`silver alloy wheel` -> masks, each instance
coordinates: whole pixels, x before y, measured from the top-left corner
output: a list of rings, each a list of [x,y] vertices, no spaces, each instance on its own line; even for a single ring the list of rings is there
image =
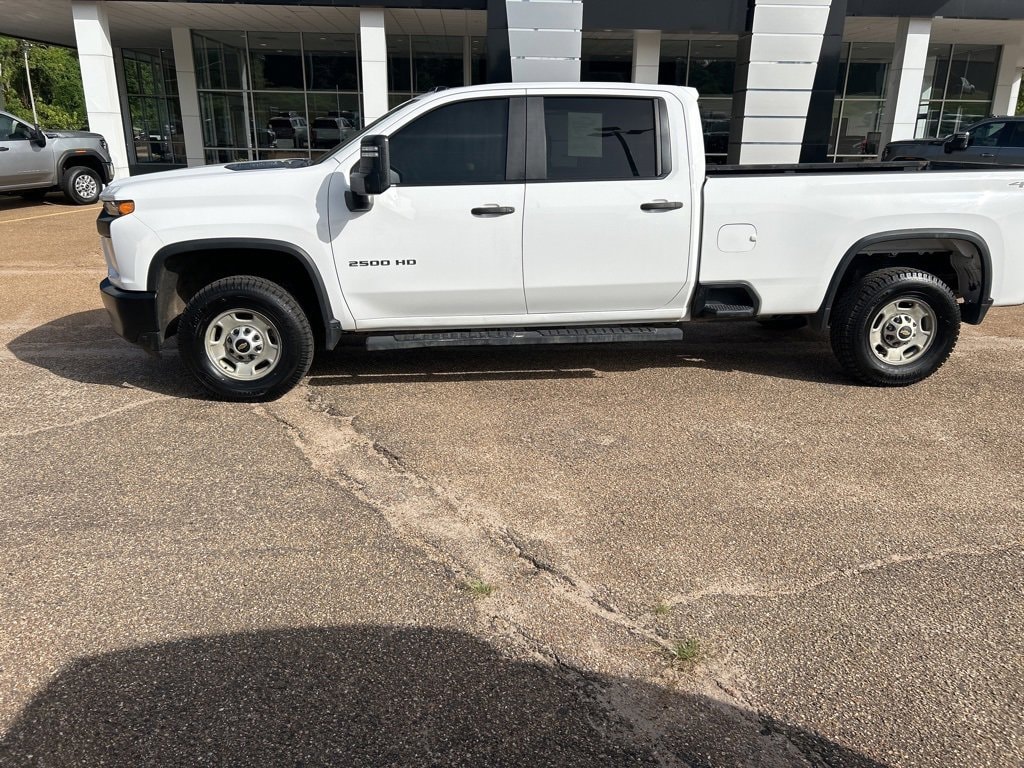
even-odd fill
[[[82,173],[74,179],[74,191],[83,199],[92,199],[99,195],[99,185],[94,177],[86,173]]]
[[[907,365],[919,359],[930,347],[934,341],[937,324],[936,314],[927,303],[916,297],[900,297],[885,305],[877,312],[870,325],[869,341],[872,352],[882,362],[895,366]]]
[[[267,376],[275,367],[280,358],[281,346],[280,335],[277,328],[266,316],[248,309],[232,309],[217,316],[207,327],[205,338],[206,354],[217,370],[232,379],[243,381],[255,381]]]

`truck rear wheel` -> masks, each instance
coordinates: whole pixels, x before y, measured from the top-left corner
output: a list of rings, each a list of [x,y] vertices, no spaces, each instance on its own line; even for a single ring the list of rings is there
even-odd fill
[[[91,168],[83,166],[76,166],[68,169],[64,175],[62,188],[66,196],[75,204],[84,205],[95,203],[99,198],[102,188],[102,182],[98,173]]]
[[[295,298],[279,285],[255,276],[234,276],[215,281],[195,294],[185,307],[178,329],[179,351],[186,367],[199,384],[217,398],[232,401],[261,401],[275,399],[293,388],[307,372],[313,360],[314,337],[307,317]]]
[[[925,379],[941,367],[953,351],[959,336],[961,317],[955,295],[944,282],[932,274],[911,268],[889,268],[870,273],[846,291],[833,312],[831,327],[831,342],[833,350],[843,368],[856,379],[873,386],[905,386]]]

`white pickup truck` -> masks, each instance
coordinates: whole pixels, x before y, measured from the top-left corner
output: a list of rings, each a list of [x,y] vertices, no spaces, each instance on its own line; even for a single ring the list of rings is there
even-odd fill
[[[909,385],[937,371],[955,347],[961,322],[980,323],[991,305],[1024,304],[1024,170],[885,165],[705,167],[696,91],[673,86],[586,84],[486,85],[431,93],[400,106],[318,161],[265,161],[181,170],[116,182],[105,190],[98,226],[108,270],[100,292],[118,333],[154,352],[174,333],[183,363],[209,393],[229,400],[258,400],[280,396],[305,376],[316,349],[333,349],[345,335],[359,335],[372,348],[678,339],[686,321],[755,318],[782,324],[808,321],[829,335],[840,364],[856,379],[872,385]]]

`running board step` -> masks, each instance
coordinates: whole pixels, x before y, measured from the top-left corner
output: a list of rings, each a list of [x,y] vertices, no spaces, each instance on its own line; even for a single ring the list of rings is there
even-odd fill
[[[755,315],[755,309],[753,306],[738,304],[729,304],[718,302],[706,302],[700,316],[724,319],[753,318]]]
[[[508,346],[554,344],[580,344],[677,341],[683,338],[682,329],[675,327],[657,327],[630,326],[626,327],[591,327],[544,329],[478,330],[430,333],[412,333],[371,336],[367,338],[367,349],[373,351],[424,348],[480,346]]]

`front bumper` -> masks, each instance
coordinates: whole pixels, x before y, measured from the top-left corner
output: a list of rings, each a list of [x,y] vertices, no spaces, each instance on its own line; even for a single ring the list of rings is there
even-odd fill
[[[103,304],[111,319],[115,332],[130,342],[137,344],[150,352],[158,352],[162,344],[162,336],[157,318],[156,292],[140,291],[126,291],[117,287],[108,278],[101,281],[100,288]]]

